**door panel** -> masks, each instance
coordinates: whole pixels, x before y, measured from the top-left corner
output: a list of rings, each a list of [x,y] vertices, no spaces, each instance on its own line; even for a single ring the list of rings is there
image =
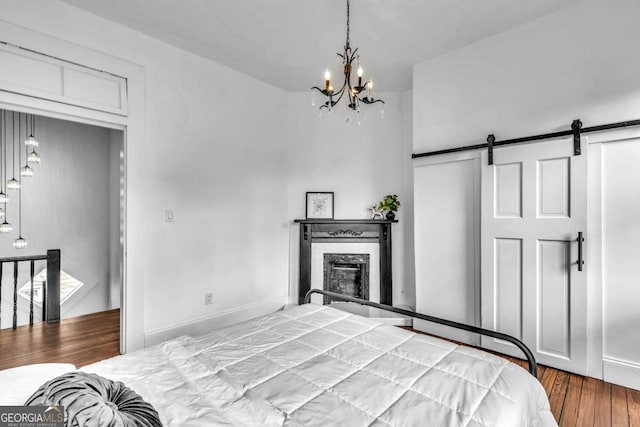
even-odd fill
[[[570,199],[569,195],[570,181],[570,158],[564,157],[562,158],[537,161],[539,182],[538,189],[538,218],[570,218]]]
[[[567,242],[561,241],[540,240],[538,244],[538,262],[539,266],[537,291],[539,303],[538,308],[539,333],[538,340],[538,351],[566,358],[570,357],[569,313],[570,313],[568,265],[569,246]]]
[[[496,318],[496,328],[500,331],[516,337],[522,339],[522,239],[495,239],[496,274],[495,283],[496,308],[495,312]]]
[[[496,197],[495,212],[495,217],[507,217],[518,218],[522,216],[522,193],[521,174],[522,167],[521,163],[513,163],[495,166],[495,193]]]
[[[586,155],[574,156],[572,138],[528,144],[499,147],[494,153],[494,165],[487,165],[485,152],[481,169],[481,244],[482,250],[481,273],[482,324],[485,328],[507,333],[520,338],[530,347],[539,362],[562,369],[580,373],[586,371],[586,271],[577,272],[577,233],[586,231]],[[522,358],[521,353],[513,346],[500,340],[483,339],[481,345]]]

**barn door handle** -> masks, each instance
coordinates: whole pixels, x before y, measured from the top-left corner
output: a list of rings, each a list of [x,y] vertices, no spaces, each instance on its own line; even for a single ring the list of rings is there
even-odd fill
[[[583,243],[584,241],[583,232],[578,232],[577,243],[578,241],[578,259],[577,263],[578,267],[578,271],[583,271],[584,262],[583,257]]]

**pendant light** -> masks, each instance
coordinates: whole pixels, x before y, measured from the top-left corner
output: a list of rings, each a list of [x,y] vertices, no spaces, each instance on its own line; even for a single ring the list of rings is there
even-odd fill
[[[1,224],[0,225],[0,233],[4,234],[11,233],[13,230],[13,226],[9,223],[6,220],[6,216],[5,219],[3,223]]]
[[[26,146],[25,151],[25,164],[20,170],[20,175],[24,177],[32,177],[34,172],[32,168],[28,165],[29,145],[26,143],[30,142],[30,138],[37,143],[37,142],[33,136],[33,134],[25,139],[25,144]],[[28,116],[29,115],[25,114],[25,133],[29,132],[28,131]],[[21,152],[20,146],[18,147],[19,154]],[[20,156],[18,164],[21,164]],[[21,132],[18,133],[21,135]]]
[[[22,196],[22,186],[19,190],[19,199],[18,197],[19,217],[18,221],[19,227],[19,237],[13,241],[13,245],[15,249],[23,249],[27,247],[28,243],[22,236],[21,232],[22,228],[22,202],[21,204]]]
[[[9,200],[7,193],[9,189],[18,191],[17,213],[18,217],[18,237],[13,242],[14,249],[23,249],[28,246],[28,242],[22,235],[22,197],[23,189],[22,182],[16,179],[16,162],[18,166],[19,177],[30,177],[34,175],[34,170],[29,163],[40,163],[40,156],[34,148],[40,146],[35,136],[35,116],[25,113],[18,113],[0,109],[0,234],[13,233],[14,227],[8,222],[7,207]],[[12,178],[7,181],[8,165],[9,160],[12,164]],[[21,140],[25,143],[24,151],[25,155],[23,164]],[[8,154],[8,148],[9,140],[12,145],[10,158]],[[9,137],[9,126],[11,126],[11,141]]]
[[[15,249],[23,249],[27,247],[27,241],[23,238],[21,233],[22,227],[22,197],[23,185],[18,190],[18,218],[19,234],[18,238],[14,240],[13,245]],[[18,113],[18,138],[15,139],[19,142],[22,133],[21,128],[20,113]],[[21,162],[21,153],[22,151],[18,142],[18,164],[22,163]],[[21,176],[32,176],[32,171],[30,175],[26,175],[22,173],[25,168],[21,168]],[[25,114],[25,124],[27,119]],[[25,131],[27,131],[26,126],[25,127]],[[28,168],[28,164],[26,167]]]
[[[40,154],[36,152],[35,147],[39,146],[39,144],[35,137],[35,116],[31,114],[31,121],[30,134],[24,142],[26,147],[32,147],[32,151],[30,153],[28,152],[27,158],[27,162],[32,163],[40,163],[41,159]]]
[[[29,136],[27,137],[26,138],[24,142],[25,146],[30,147],[37,147],[39,146],[39,142],[37,140],[34,135],[35,133],[35,126],[34,122],[35,118],[32,114],[31,117],[31,127],[26,129],[28,133],[29,131]],[[26,121],[29,115],[27,115],[29,114],[25,115],[25,121]]]
[[[41,163],[41,158],[39,154],[34,149],[33,151],[29,153],[27,157],[27,161],[30,163]]]
[[[22,192],[22,188],[20,188],[19,191],[19,201],[18,205],[19,209],[19,236],[18,238],[14,240],[13,245],[15,249],[23,249],[27,247],[28,243],[22,236],[21,232],[22,228],[22,203],[21,205],[22,196],[21,198]]]
[[[4,188],[6,180],[6,148],[7,128],[6,111],[2,109],[2,114],[0,119],[1,123],[0,128],[0,174],[0,204],[5,205],[1,208],[2,210],[1,219],[4,219],[6,212],[6,204],[10,199],[4,191]]]
[[[19,210],[19,236],[18,238],[14,240],[13,245],[15,249],[23,249],[27,247],[28,243],[22,236],[21,232],[22,228],[22,207],[21,200],[22,188],[20,188],[19,191],[19,204],[18,202]]]
[[[3,174],[2,179],[3,185],[6,181],[7,161],[8,128],[7,117],[7,112],[3,111],[4,122],[5,132],[5,136],[3,146]],[[9,199],[5,196],[5,200],[3,204],[4,213],[5,213],[3,221],[0,225],[0,233],[5,234],[13,232],[13,226],[7,221],[6,208],[6,204]],[[13,140],[13,133],[12,135],[12,142]],[[12,130],[13,132],[13,125]],[[8,183],[7,186],[8,189]]]
[[[16,112],[12,112],[12,125],[13,123],[12,130],[13,131],[12,138],[12,177],[7,183],[7,188],[13,190],[18,190],[20,187],[20,182],[15,179],[15,154],[16,150],[15,137],[15,122],[16,124],[15,116]]]

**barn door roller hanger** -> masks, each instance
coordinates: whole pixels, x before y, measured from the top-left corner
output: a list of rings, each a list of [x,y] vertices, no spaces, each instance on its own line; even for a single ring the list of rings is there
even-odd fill
[[[581,155],[581,136],[582,122],[580,119],[572,120],[570,131],[564,131],[539,135],[496,142],[495,135],[491,134],[487,136],[488,160],[488,165],[493,165],[493,151],[495,146],[513,144],[553,138],[571,135],[573,136],[574,150],[574,155]]]

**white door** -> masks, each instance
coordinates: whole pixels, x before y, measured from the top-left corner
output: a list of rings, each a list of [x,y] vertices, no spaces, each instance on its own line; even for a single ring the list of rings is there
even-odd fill
[[[586,373],[586,270],[588,263],[585,250],[583,271],[578,270],[578,233],[582,231],[584,239],[589,238],[586,234],[586,154],[574,157],[572,137],[556,140],[499,147],[494,150],[494,166],[487,165],[487,152],[482,157],[481,235],[482,255],[481,268],[482,327],[510,334],[521,339],[533,352],[539,363],[582,374]],[[484,347],[521,357],[521,353],[512,345],[495,339],[485,338],[481,341]]]

